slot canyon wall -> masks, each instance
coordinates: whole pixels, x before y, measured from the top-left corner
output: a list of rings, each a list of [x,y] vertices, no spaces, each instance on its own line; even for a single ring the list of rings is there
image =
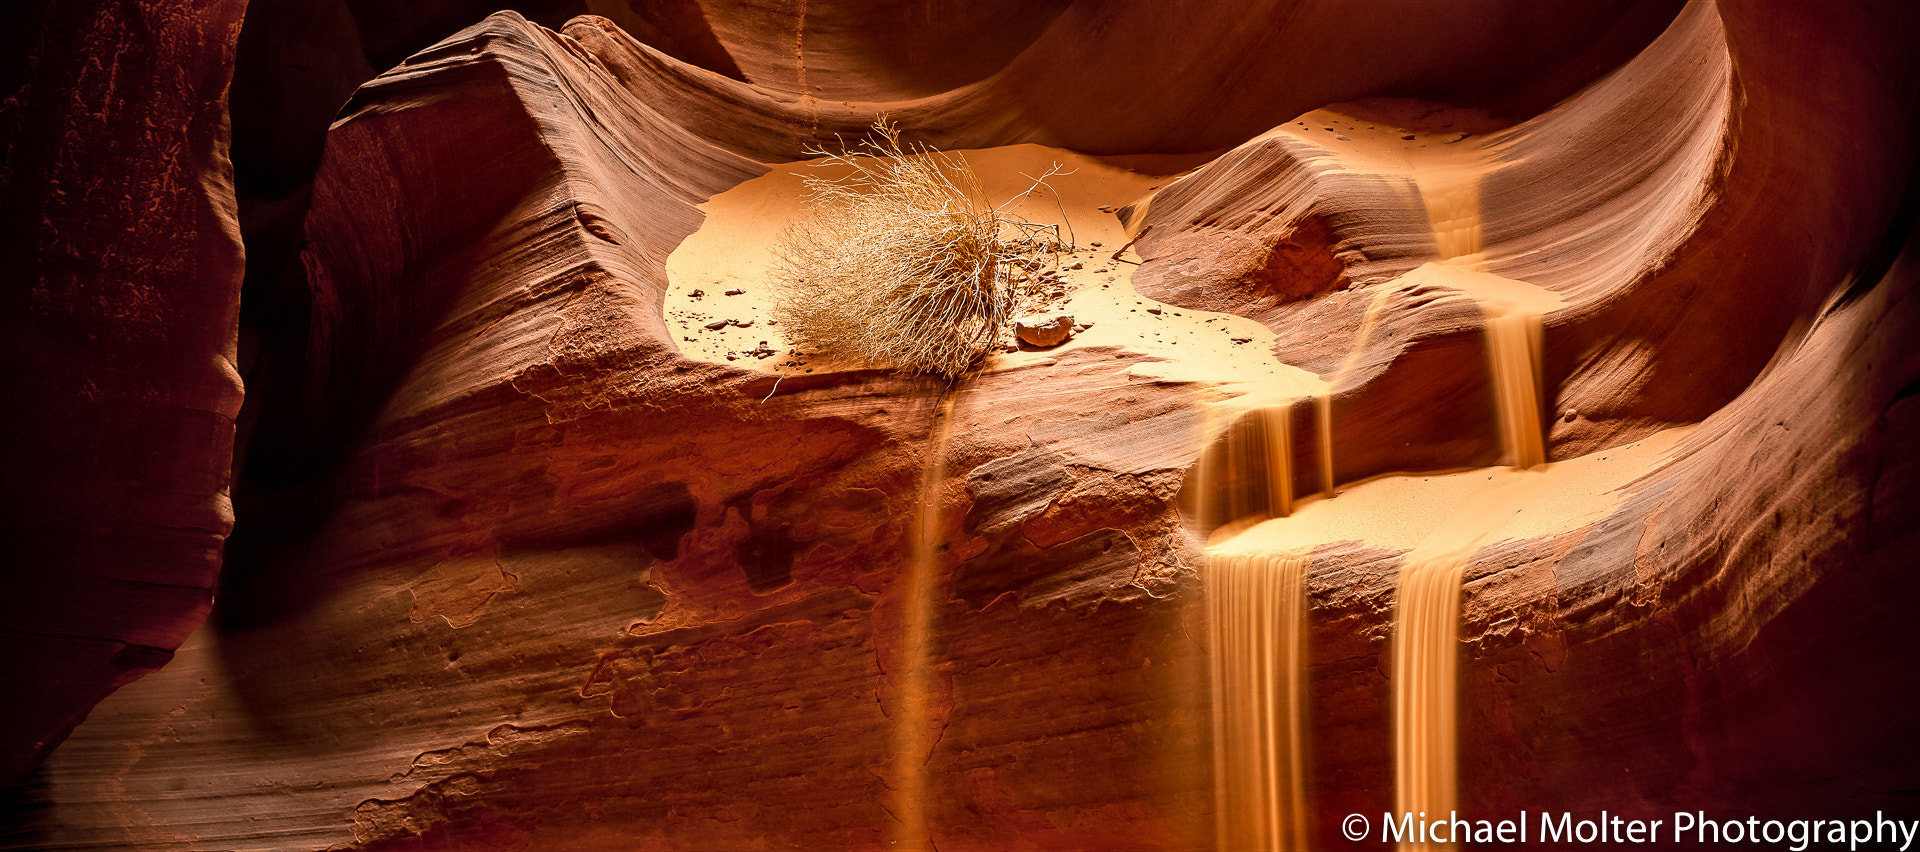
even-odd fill
[[[1920,11],[1898,2],[1306,3],[705,1],[388,3],[35,3],[6,34],[0,251],[5,267],[4,546],[0,849],[1212,848],[1223,845],[1207,547],[1244,514],[1357,504],[1369,480],[1506,467],[1483,286],[1537,300],[1537,430],[1550,468],[1569,470],[1655,439],[1672,448],[1605,491],[1603,509],[1485,535],[1464,556],[1457,644],[1460,811],[1796,818],[1920,817],[1920,743],[1908,730],[1920,688],[1920,583],[1910,576],[1920,523],[1919,193]],[[1043,146],[1149,185],[1072,211],[1127,234],[1090,254],[1085,289],[1138,293],[1066,347],[1004,354],[958,386],[866,368],[791,367],[697,355],[668,262],[734,192],[883,117],[943,150]],[[1346,848],[1341,818],[1395,809],[1394,605],[1413,547],[1328,532],[1295,552],[1303,597],[1297,847]],[[1285,424],[1256,465],[1230,452],[1274,393]],[[1175,320],[1251,329],[1204,358]],[[1284,368],[1308,392],[1248,379]]]

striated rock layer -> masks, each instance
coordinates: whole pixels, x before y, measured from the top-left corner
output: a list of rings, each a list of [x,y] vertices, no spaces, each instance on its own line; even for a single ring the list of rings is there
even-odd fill
[[[131,314],[81,292],[104,272],[31,288],[14,343],[54,411],[8,445],[14,508],[66,464],[86,483],[115,508],[46,501],[19,540],[69,579],[106,566],[154,565],[140,590],[21,579],[32,601],[112,603],[10,615],[8,630],[153,650],[89,671],[82,651],[20,651],[70,676],[58,706],[13,726],[45,744],[132,669],[166,667],[112,694],[13,798],[6,849],[1198,848],[1218,843],[1204,547],[1252,481],[1302,497],[1298,514],[1370,500],[1368,477],[1499,465],[1505,451],[1488,367],[1490,304],[1538,307],[1547,459],[1605,469],[1608,452],[1669,427],[1691,426],[1672,451],[1571,511],[1487,540],[1468,559],[1460,636],[1460,801],[1474,819],[1541,810],[1776,818],[1916,814],[1909,705],[1920,695],[1905,552],[1919,526],[1913,388],[1920,384],[1911,180],[1920,102],[1912,12],[1888,3],[1831,11],[1753,4],[1619,4],[1558,28],[1525,4],[1355,6],[1132,4],[932,4],[914,21],[889,4],[696,2],[626,10],[641,40],[594,16],[554,31],[501,12],[361,85],[329,130],[299,253],[300,296],[265,323],[216,615],[197,631],[226,521],[218,512],[238,391],[229,369],[240,260],[220,182],[219,123],[187,125],[186,209],[150,289],[154,314]],[[957,387],[860,368],[751,368],[705,353],[670,316],[669,256],[709,220],[701,205],[883,114],[942,148],[1057,145],[1135,172],[1152,195],[1112,205],[1134,243],[1100,247],[1117,277],[1094,332],[1050,351],[1002,357]],[[1330,529],[1305,542],[1304,790],[1310,842],[1344,849],[1340,820],[1393,808],[1391,617],[1408,544]],[[1257,471],[1215,470],[1258,411],[1278,400],[1288,428]],[[56,346],[56,308],[131,342],[106,352],[114,383],[91,378],[78,337]],[[72,193],[59,167],[9,163],[8,195]],[[115,414],[120,397],[207,420],[189,437]],[[1114,334],[1142,310],[1167,323],[1166,342]],[[137,534],[143,524],[198,531],[175,552]],[[1212,352],[1172,328],[1252,331]],[[72,466],[85,449],[112,447],[118,468]],[[156,492],[191,518],[142,515]]]

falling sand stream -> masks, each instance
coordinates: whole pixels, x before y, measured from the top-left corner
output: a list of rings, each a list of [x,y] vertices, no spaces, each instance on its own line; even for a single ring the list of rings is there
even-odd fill
[[[1306,848],[1303,686],[1305,575],[1309,553],[1305,548],[1278,552],[1209,554],[1207,596],[1213,707],[1217,839],[1222,848]]]
[[[1458,628],[1462,582],[1471,554],[1503,526],[1515,506],[1498,497],[1465,505],[1405,555],[1396,600],[1392,655],[1394,702],[1395,811],[1444,818],[1458,808]],[[1424,265],[1407,277],[1423,276],[1472,297],[1485,315],[1485,342],[1502,447],[1508,464],[1516,471],[1529,471],[1547,463],[1540,410],[1543,314],[1565,304],[1554,292],[1484,271],[1477,151],[1468,149],[1437,169],[1416,169],[1442,261]],[[1422,840],[1400,845],[1408,850],[1454,848]]]
[[[1301,632],[1306,549],[1281,553],[1208,554],[1206,599],[1212,708],[1216,835],[1222,848],[1269,848],[1301,842],[1304,775],[1299,671],[1304,636]],[[1200,515],[1209,526],[1245,518],[1285,517],[1293,511],[1291,405],[1269,405],[1243,411],[1228,407],[1213,413],[1230,419],[1225,431],[1199,464]]]
[[[926,458],[917,492],[917,503],[902,597],[899,644],[882,664],[894,673],[891,708],[892,742],[890,776],[893,784],[894,820],[890,848],[904,850],[932,849],[927,814],[927,763],[936,741],[933,699],[933,647],[943,514],[941,510],[955,392],[950,390],[941,396],[928,433]]]
[[[1292,515],[1222,527],[1208,549],[1210,637],[1214,644],[1217,813],[1220,849],[1310,849],[1303,797],[1311,792],[1304,747],[1311,709],[1304,701],[1302,670],[1306,654],[1304,577],[1311,551],[1322,542],[1358,541],[1372,548],[1405,551],[1392,649],[1397,770],[1394,808],[1443,814],[1457,803],[1456,687],[1461,569],[1475,550],[1489,542],[1537,537],[1594,523],[1619,507],[1628,484],[1659,465],[1687,430],[1674,428],[1633,444],[1525,470],[1508,467],[1419,476],[1393,475],[1345,485],[1338,499],[1309,498],[1294,504]]]
[[[1408,157],[1401,168],[1421,189],[1439,258],[1383,285],[1369,305],[1348,356],[1312,398],[1317,423],[1318,473],[1325,494],[1302,505],[1306,516],[1332,512],[1336,518],[1405,515],[1406,506],[1363,510],[1351,517],[1334,495],[1332,391],[1350,376],[1393,294],[1427,288],[1454,291],[1476,303],[1485,317],[1486,362],[1508,474],[1475,478],[1491,485],[1441,497],[1419,508],[1433,519],[1406,554],[1396,599],[1392,657],[1396,812],[1443,815],[1457,808],[1457,644],[1461,582],[1471,553],[1502,530],[1524,506],[1515,495],[1540,495],[1526,480],[1543,474],[1546,462],[1540,386],[1543,315],[1566,304],[1552,291],[1485,271],[1479,181],[1485,165],[1478,150],[1465,146]],[[1242,415],[1213,450],[1237,470],[1222,475],[1218,458],[1201,468],[1231,483],[1201,482],[1215,503],[1201,510],[1218,529],[1208,546],[1208,608],[1214,707],[1217,842],[1224,848],[1308,849],[1304,728],[1305,580],[1314,543],[1343,539],[1336,531],[1294,519],[1288,406],[1271,406]],[[1406,848],[1442,848],[1422,842]],[[1371,495],[1382,487],[1364,482]]]
[[[1486,312],[1489,359],[1510,470],[1475,483],[1501,484],[1529,469],[1545,473],[1539,403],[1540,316],[1562,305],[1552,292],[1483,271],[1480,212],[1481,152],[1423,133],[1409,146],[1399,132],[1380,132],[1354,131],[1345,150],[1325,154],[1362,170],[1410,178],[1426,201],[1439,259],[1378,286],[1349,354],[1329,378],[1268,359],[1239,357],[1274,339],[1272,331],[1246,318],[1181,310],[1139,312],[1142,300],[1103,248],[1076,253],[1067,308],[1089,326],[1058,350],[996,354],[991,369],[1012,369],[1080,347],[1122,346],[1150,355],[1128,370],[1134,379],[1197,383],[1219,391],[1209,408],[1209,455],[1199,466],[1200,512],[1212,534],[1207,548],[1219,844],[1232,848],[1306,848],[1305,693],[1305,576],[1316,544],[1376,536],[1340,533],[1340,519],[1399,487],[1373,482],[1344,485],[1335,500],[1333,390],[1357,372],[1370,339],[1399,294],[1419,288],[1449,289],[1471,299]],[[1405,531],[1407,515],[1440,512],[1422,539],[1388,538],[1407,554],[1395,629],[1397,808],[1445,812],[1455,800],[1453,716],[1459,575],[1466,558],[1514,513],[1500,506],[1472,509],[1468,493],[1447,493],[1371,510]],[[794,164],[775,169],[703,204],[709,220],[670,257],[666,314],[685,355],[783,376],[834,366],[797,351],[764,360],[754,353],[787,346],[767,310],[776,284],[767,274],[777,237],[803,214],[801,177],[813,166]],[[941,499],[952,398],[943,399],[930,432],[908,562],[890,632],[895,645],[881,652],[891,730],[886,775],[892,794],[894,849],[929,846],[927,759],[937,741],[934,659]],[[1112,246],[1128,242],[1120,222],[1095,211],[1138,199],[1165,181],[1068,153],[1029,145],[966,153],[998,198],[1015,194],[1052,163],[1068,164],[1051,182],[1081,241]],[[1320,496],[1295,495],[1293,415],[1301,404],[1312,405]]]

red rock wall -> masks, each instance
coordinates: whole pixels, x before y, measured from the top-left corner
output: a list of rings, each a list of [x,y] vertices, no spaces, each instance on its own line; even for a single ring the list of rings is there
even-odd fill
[[[0,262],[8,271],[0,308],[0,345],[8,377],[0,410],[0,516],[4,517],[6,600],[0,604],[0,692],[8,696],[0,733],[0,784],[24,776],[109,691],[163,665],[208,612],[232,513],[227,492],[235,421],[242,395],[234,348],[242,258],[227,151],[226,96],[244,2],[157,3],[35,3],[9,12],[0,170]]]

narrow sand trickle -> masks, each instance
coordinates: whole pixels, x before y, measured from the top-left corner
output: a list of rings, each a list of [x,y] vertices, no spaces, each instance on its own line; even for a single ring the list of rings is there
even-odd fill
[[[902,631],[893,659],[883,662],[897,673],[890,715],[893,733],[891,777],[895,806],[891,848],[905,850],[930,849],[931,841],[927,819],[928,789],[926,765],[935,741],[932,684],[934,662],[932,652],[939,581],[939,558],[943,518],[941,509],[954,398],[951,393],[942,397],[929,430],[927,453],[917,497],[918,502],[903,593]]]
[[[1221,433],[1206,442],[1195,467],[1191,486],[1202,523],[1211,527],[1253,516],[1260,518],[1289,515],[1293,502],[1292,428],[1293,406],[1289,404],[1266,405],[1244,412],[1224,403],[1209,407],[1209,416],[1225,419],[1224,426],[1209,425],[1204,434]]]
[[[1545,439],[1540,412],[1540,393],[1543,328],[1540,313],[1516,311],[1487,317],[1488,348],[1502,434],[1502,442],[1509,464],[1517,468],[1530,468],[1546,462]]]
[[[1422,265],[1393,282],[1394,286],[1408,289],[1429,288],[1452,290],[1473,301],[1486,317],[1487,369],[1495,394],[1496,414],[1501,427],[1502,444],[1510,465],[1523,468],[1545,463],[1544,432],[1541,416],[1541,360],[1543,353],[1543,316],[1568,304],[1559,294],[1544,288],[1480,270],[1476,262],[1457,259]]]

